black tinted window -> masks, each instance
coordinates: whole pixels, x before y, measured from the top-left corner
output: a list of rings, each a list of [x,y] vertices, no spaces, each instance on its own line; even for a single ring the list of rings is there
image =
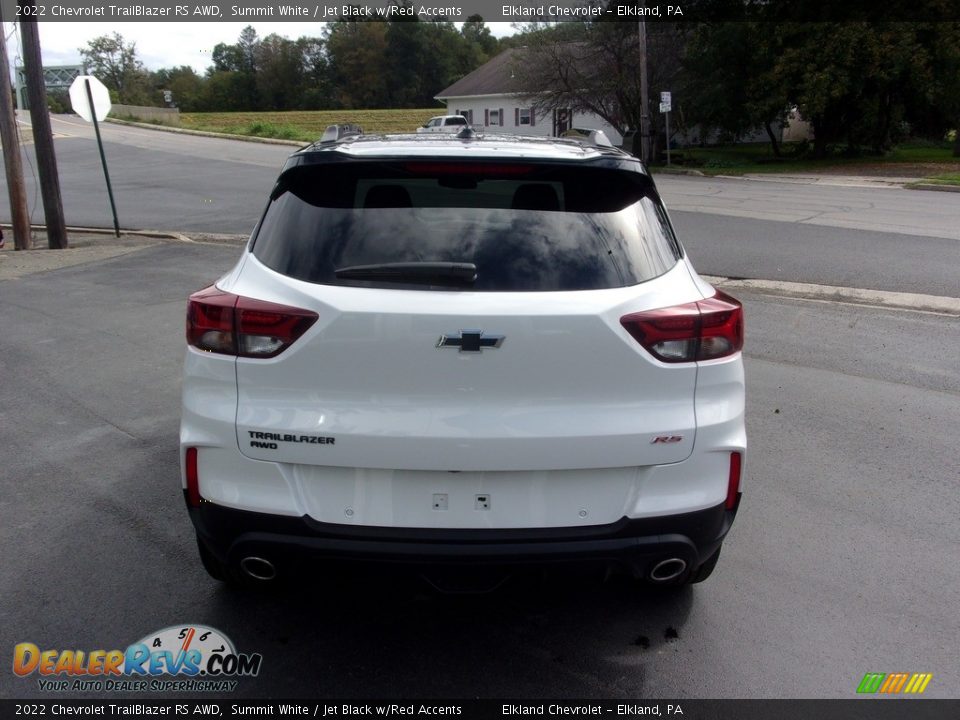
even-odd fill
[[[253,253],[270,268],[297,279],[325,284],[395,287],[399,284],[336,278],[336,269],[386,263],[446,262],[473,263],[478,267],[474,291],[532,291],[585,290],[628,286],[651,279],[671,269],[681,255],[663,209],[646,177],[632,172],[537,165],[477,164],[413,162],[396,164],[352,163],[348,166],[310,166],[294,169],[281,179],[255,239]]]

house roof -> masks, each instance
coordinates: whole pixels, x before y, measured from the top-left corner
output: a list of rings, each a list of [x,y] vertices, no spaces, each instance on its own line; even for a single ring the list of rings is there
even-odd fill
[[[512,48],[504,51],[434,96],[438,99],[454,97],[506,94],[518,92],[519,88],[518,79],[513,78],[512,65],[520,53],[524,52],[526,48]]]

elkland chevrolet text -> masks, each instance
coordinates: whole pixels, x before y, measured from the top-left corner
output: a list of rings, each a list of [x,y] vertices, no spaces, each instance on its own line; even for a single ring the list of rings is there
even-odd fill
[[[288,158],[247,248],[231,272],[189,298],[181,434],[182,485],[204,565],[218,579],[247,584],[313,573],[327,561],[371,560],[473,568],[575,560],[596,563],[660,584],[699,582],[711,574],[738,507],[745,455],[742,305],[700,278],[685,255],[649,174],[635,157],[615,149],[553,138],[482,137],[467,129],[459,135],[355,136],[307,147]]]

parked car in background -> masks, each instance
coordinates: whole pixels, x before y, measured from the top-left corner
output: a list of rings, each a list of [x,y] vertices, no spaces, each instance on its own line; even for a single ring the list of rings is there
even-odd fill
[[[470,125],[463,115],[445,115],[432,117],[425,125],[416,129],[416,133],[457,133]]]

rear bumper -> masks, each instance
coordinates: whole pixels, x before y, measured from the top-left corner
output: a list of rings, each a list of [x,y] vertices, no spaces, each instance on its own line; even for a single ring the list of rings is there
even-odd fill
[[[296,576],[318,561],[372,562],[429,565],[535,565],[574,562],[606,565],[640,577],[646,576],[653,565],[667,558],[681,558],[692,570],[716,552],[731,526],[737,511],[727,511],[723,505],[685,514],[637,519],[623,518],[608,525],[500,530],[431,529],[351,526],[318,522],[308,517],[281,516],[231,509],[206,501],[198,508],[188,508],[201,541],[220,560],[236,568],[247,557],[267,558],[277,569],[278,575]]]

